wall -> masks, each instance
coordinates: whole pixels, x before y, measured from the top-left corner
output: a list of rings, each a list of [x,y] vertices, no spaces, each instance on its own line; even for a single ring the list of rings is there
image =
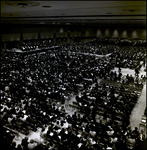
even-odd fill
[[[96,34],[97,37],[109,37],[111,38],[118,37],[130,39],[137,38],[146,39],[146,29],[124,29],[126,28],[122,29],[117,29],[119,28],[114,29],[110,29],[106,28],[108,29],[97,29]]]
[[[99,27],[93,26],[95,27],[77,26],[35,26],[31,26],[31,28],[28,24],[28,26],[15,27],[11,26],[4,27],[4,29],[2,29],[2,33],[1,36],[2,42],[9,41],[19,41],[22,33],[22,38],[25,39],[37,39],[40,32],[40,37],[41,39],[48,38],[52,38],[57,37],[55,38],[71,37],[69,38],[76,37],[88,37],[86,38],[95,37],[108,37],[112,38],[115,37],[119,37],[131,39],[136,38],[146,39],[146,28],[136,28],[138,29],[127,27]]]
[[[20,39],[20,34],[16,33],[18,34],[1,34],[1,36],[2,42],[9,41],[19,41]]]

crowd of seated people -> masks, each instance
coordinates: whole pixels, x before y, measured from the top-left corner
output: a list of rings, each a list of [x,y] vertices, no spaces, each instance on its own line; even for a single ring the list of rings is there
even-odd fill
[[[120,47],[115,50],[112,56],[112,57],[115,56],[116,58],[116,60],[114,61],[118,62],[116,66],[119,67],[128,68],[132,69],[139,68],[140,70],[141,66],[140,62],[142,61],[145,62],[146,56],[146,49],[145,47],[137,46],[136,47],[134,46],[135,47],[129,46],[125,46],[127,47]]]
[[[98,41],[94,41],[86,44],[82,43],[77,43],[67,44],[63,46],[65,48],[71,50],[75,52],[85,53],[89,53],[101,55],[111,54],[110,57],[111,60],[114,64],[115,62],[116,67],[120,67],[133,69],[138,68],[140,69],[141,66],[140,61],[141,63],[141,60],[145,67],[146,55],[146,50],[145,46],[127,46],[129,45],[123,46],[125,45],[112,44],[110,45],[109,43],[105,44],[99,44],[99,42]]]
[[[97,82],[97,78],[104,79],[111,78],[111,71],[116,65],[116,63],[112,57],[115,52],[115,45],[113,50],[113,44],[110,49],[106,50],[108,47],[103,45],[99,46],[97,43],[98,50],[95,45],[91,52],[92,54],[104,54],[112,53],[111,57],[103,57],[99,59],[92,55],[84,55],[83,53],[90,51],[83,51],[85,46],[81,46],[81,43],[77,44],[73,44],[62,45],[59,50],[49,50],[42,54],[41,53],[28,55],[6,52],[1,52],[1,113],[2,111],[1,120],[4,129],[6,127],[17,131],[25,135],[29,135],[30,131],[37,131],[38,128],[44,128],[48,127],[47,133],[42,136],[46,140],[46,144],[39,144],[33,149],[46,149],[50,148],[61,149],[70,149],[71,147],[77,149],[90,149],[99,148],[99,149],[111,147],[114,149],[124,149],[127,147],[136,145],[140,142],[139,134],[136,127],[135,131],[128,129],[129,121],[129,116],[138,98],[137,94],[133,91],[126,95],[126,89],[122,86],[116,89],[112,86],[108,86],[104,84],[100,84]],[[82,116],[76,113],[72,116],[67,115],[63,106],[60,107],[70,95],[72,93],[78,94],[78,91],[84,91],[81,97],[76,97],[81,111],[84,107],[84,115]],[[13,150],[17,147],[12,140],[15,136],[5,132],[4,143],[10,145]],[[27,138],[24,138],[20,146],[19,144],[16,149],[28,149],[28,144],[32,145],[29,143]],[[101,111],[106,113],[101,114],[107,121],[105,123],[99,118],[100,122],[96,120],[96,113],[100,114]],[[65,129],[61,128],[67,121],[72,127]],[[88,94],[87,91],[92,83],[97,83]],[[92,48],[92,43],[86,43],[88,48]],[[112,75],[112,79],[118,76],[114,73]],[[95,99],[91,101],[90,97],[95,97]],[[121,74],[118,79],[119,80],[123,79],[122,78]],[[143,55],[145,51],[141,51],[141,55]],[[134,81],[129,78],[130,82]],[[116,61],[117,55],[114,57]],[[102,52],[104,48],[105,52],[103,53]],[[139,58],[137,61],[141,61]],[[125,55],[126,53],[121,52]]]

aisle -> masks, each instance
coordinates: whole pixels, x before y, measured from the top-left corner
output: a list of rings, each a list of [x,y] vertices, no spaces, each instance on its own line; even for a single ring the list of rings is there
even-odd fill
[[[79,91],[78,94],[71,94],[69,99],[65,100],[65,104],[61,105],[64,106],[66,114],[67,113],[69,113],[67,114],[71,116],[76,112],[78,112],[78,109],[74,108],[68,105],[71,104],[72,106],[73,102],[77,102],[76,97],[77,96],[81,96],[81,93],[84,91]],[[91,91],[93,87],[94,87],[96,83],[93,83],[93,84],[89,86],[89,91]],[[100,83],[101,79],[97,78],[97,82]],[[84,116],[82,114],[79,115]]]
[[[134,69],[125,68],[121,68],[121,72],[123,76],[126,76],[128,74],[133,76],[134,77],[135,76],[135,72]],[[140,78],[142,74],[144,76],[145,75],[146,77],[146,72],[144,71],[145,67],[141,67],[139,75]],[[115,71],[118,72],[118,67],[116,67],[111,71]]]
[[[132,130],[134,130],[135,127],[138,127],[139,129],[139,124],[141,121],[142,116],[144,113],[146,105],[146,83],[145,83],[141,94],[140,97],[133,110],[130,117],[130,125]]]

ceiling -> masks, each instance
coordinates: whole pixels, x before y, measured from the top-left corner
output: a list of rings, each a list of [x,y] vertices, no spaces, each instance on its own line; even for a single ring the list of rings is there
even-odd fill
[[[104,1],[1,1],[1,23],[12,24],[48,24],[57,25],[55,24],[62,25],[114,25],[141,26],[146,26],[146,1],[108,1],[102,0]]]

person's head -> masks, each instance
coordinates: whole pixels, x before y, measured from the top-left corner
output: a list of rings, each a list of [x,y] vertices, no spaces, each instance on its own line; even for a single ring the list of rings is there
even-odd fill
[[[57,121],[57,125],[59,125],[59,121]]]
[[[139,128],[135,127],[135,130],[138,131],[138,129]]]
[[[32,139],[31,138],[30,143],[33,143],[35,141]]]
[[[11,146],[12,144],[12,147],[16,147],[16,142],[12,142]]]
[[[25,137],[25,140],[28,141],[28,137]]]
[[[17,149],[21,149],[22,148],[20,144],[18,144],[17,147]]]

